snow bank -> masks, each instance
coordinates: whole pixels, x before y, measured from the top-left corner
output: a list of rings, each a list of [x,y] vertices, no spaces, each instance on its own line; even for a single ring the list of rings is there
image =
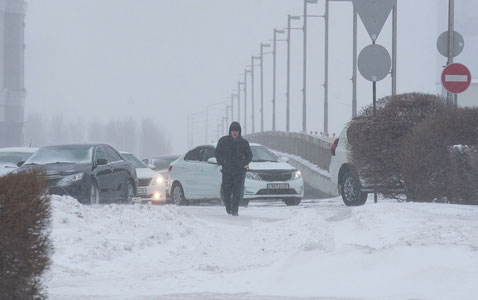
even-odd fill
[[[122,205],[84,206],[69,197],[53,197],[54,219],[53,238],[56,249],[49,287],[50,299],[131,299],[172,297],[182,299],[250,299],[271,296],[294,297],[334,297],[341,299],[475,299],[478,291],[478,208],[468,206],[404,203],[390,201],[353,208],[343,206],[339,198],[322,201],[306,201],[299,207],[287,207],[279,203],[254,203],[247,209],[241,209],[239,218],[228,217],[221,206],[178,207],[170,205],[148,207],[143,205],[131,206]]]

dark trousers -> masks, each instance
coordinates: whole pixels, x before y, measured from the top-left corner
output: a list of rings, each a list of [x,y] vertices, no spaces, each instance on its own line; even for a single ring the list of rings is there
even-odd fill
[[[244,187],[245,173],[240,174],[236,174],[222,173],[222,183],[223,197],[227,212],[238,212],[238,208],[241,200]]]

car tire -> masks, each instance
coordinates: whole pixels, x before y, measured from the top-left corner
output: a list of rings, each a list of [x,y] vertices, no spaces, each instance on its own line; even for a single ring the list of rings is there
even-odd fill
[[[91,182],[90,186],[89,203],[89,204],[94,205],[99,205],[100,203],[100,197],[98,188],[96,183],[92,182]]]
[[[290,198],[288,199],[284,199],[285,204],[288,206],[296,206],[300,204],[302,199],[300,198]]]
[[[181,185],[182,184],[177,183],[176,182],[173,186],[172,190],[172,194],[171,196],[174,204],[181,206],[189,205],[189,202],[186,198],[185,200],[184,191]]]
[[[133,182],[129,181],[128,182],[126,185],[126,188],[123,197],[123,202],[127,204],[133,204],[133,199],[135,195]]]
[[[364,205],[367,200],[368,193],[362,192],[362,186],[358,177],[355,172],[349,171],[344,174],[342,178],[341,189],[341,193],[343,201],[346,206],[359,206]]]

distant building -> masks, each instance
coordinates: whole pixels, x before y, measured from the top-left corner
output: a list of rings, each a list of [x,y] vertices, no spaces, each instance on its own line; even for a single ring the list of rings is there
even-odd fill
[[[11,146],[18,146],[22,144],[22,136],[24,117],[24,104],[26,93],[24,86],[24,22],[26,10],[26,2],[23,0],[0,0],[0,147]]]

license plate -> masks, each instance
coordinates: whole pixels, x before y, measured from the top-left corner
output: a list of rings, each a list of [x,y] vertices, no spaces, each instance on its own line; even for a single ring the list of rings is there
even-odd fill
[[[141,188],[141,187],[137,189],[137,193],[141,195],[143,195],[147,193],[147,188]]]
[[[269,189],[287,189],[289,188],[289,184],[287,183],[275,183],[271,184],[268,184],[267,187]]]

